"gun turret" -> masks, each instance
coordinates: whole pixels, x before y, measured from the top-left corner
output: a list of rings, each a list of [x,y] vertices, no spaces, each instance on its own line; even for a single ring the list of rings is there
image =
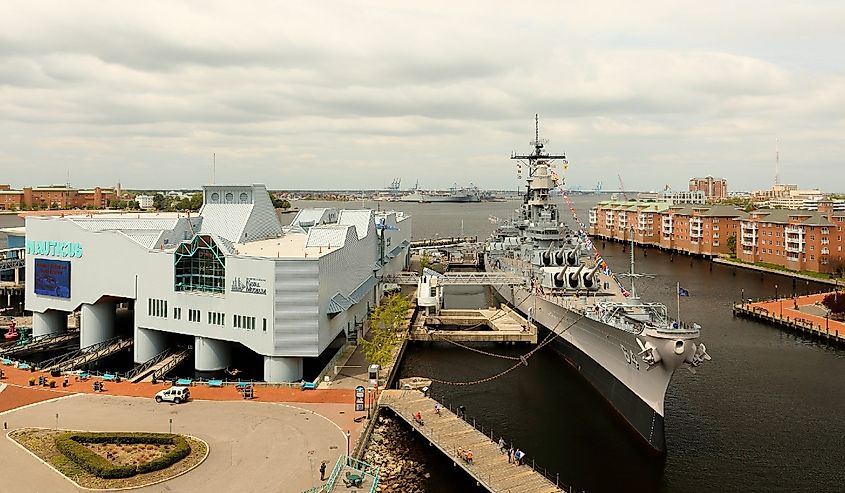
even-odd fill
[[[552,261],[552,248],[550,245],[547,250],[543,252],[541,257],[542,263],[542,265],[546,266],[550,266]]]
[[[567,270],[568,274],[568,287],[572,289],[578,289],[581,285],[581,273],[584,268],[583,264],[582,266],[578,267],[574,272],[571,270]]]
[[[583,273],[582,280],[582,284],[585,289],[593,289],[597,287],[597,285],[595,281],[595,277],[601,265],[596,265],[591,269]]]

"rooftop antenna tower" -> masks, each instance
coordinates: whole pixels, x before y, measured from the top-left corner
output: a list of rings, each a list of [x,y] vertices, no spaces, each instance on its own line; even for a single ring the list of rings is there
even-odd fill
[[[213,164],[212,183],[210,184],[214,185],[216,180],[216,153],[213,153]]]
[[[780,183],[779,170],[779,139],[776,139],[776,146],[775,153],[776,157],[775,166],[775,185],[779,185]]]

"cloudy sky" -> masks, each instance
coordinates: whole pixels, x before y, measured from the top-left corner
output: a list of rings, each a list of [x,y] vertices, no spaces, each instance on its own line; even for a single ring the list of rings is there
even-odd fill
[[[0,182],[20,186],[71,181],[75,186],[112,185],[139,188],[197,187],[212,180],[212,154],[216,153],[218,183],[264,182],[271,188],[378,188],[401,176],[403,187],[418,181],[424,188],[473,183],[483,187],[514,188],[517,182],[511,151],[527,151],[536,112],[551,151],[566,151],[571,163],[566,174],[569,187],[617,189],[620,174],[628,189],[684,189],[690,176],[710,174],[727,178],[730,189],[748,190],[772,185],[776,139],[780,145],[781,181],[845,192],[845,1],[805,1],[471,2],[467,1],[303,2],[47,2],[6,0],[0,4]]]

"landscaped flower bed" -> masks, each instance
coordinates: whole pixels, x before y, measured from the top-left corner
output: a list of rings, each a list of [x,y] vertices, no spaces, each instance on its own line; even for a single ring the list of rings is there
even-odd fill
[[[207,455],[207,444],[201,440],[188,436],[158,433],[98,433],[28,428],[13,431],[9,436],[32,453],[81,486],[94,489],[130,488],[145,486],[173,478],[199,465]]]
[[[141,473],[156,471],[170,466],[189,455],[192,448],[182,436],[168,434],[140,433],[90,433],[68,432],[54,438],[57,449],[91,474],[104,479],[125,478]],[[114,461],[119,457],[124,459],[120,462]]]

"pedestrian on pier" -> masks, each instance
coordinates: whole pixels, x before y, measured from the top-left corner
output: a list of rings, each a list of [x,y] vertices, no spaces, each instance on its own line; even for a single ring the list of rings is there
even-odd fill
[[[321,477],[321,481],[324,481],[325,479],[324,474],[325,476],[326,467],[326,463],[327,462],[323,461],[320,466],[319,470],[320,470]]]
[[[512,463],[513,459],[514,450],[512,446],[510,447],[509,447],[507,451],[508,461],[510,463]]]
[[[518,465],[522,465],[522,460],[524,456],[524,454],[518,447],[514,453],[514,462]]]
[[[465,410],[465,406],[461,405],[459,405],[457,411],[458,409],[458,417],[461,418],[465,418],[466,415]]]
[[[506,448],[504,439],[501,436],[498,442],[498,443],[498,444],[500,451],[502,454],[506,453]]]

